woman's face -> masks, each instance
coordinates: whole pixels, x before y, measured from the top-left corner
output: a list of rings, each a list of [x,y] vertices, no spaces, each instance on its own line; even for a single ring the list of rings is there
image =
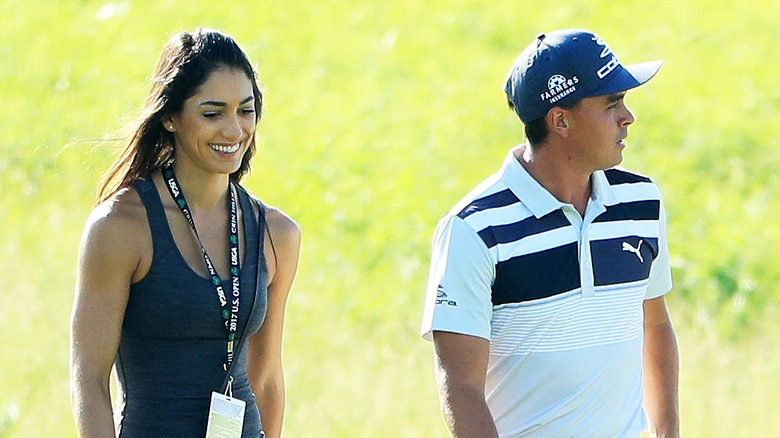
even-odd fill
[[[243,156],[252,140],[256,126],[255,99],[251,80],[239,69],[224,67],[213,71],[192,96],[183,102],[181,112],[163,119],[164,128],[173,132],[177,166],[192,166],[206,173],[231,174],[239,169]]]

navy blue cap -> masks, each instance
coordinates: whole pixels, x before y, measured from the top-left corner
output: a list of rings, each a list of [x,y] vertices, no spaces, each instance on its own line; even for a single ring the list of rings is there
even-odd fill
[[[623,66],[602,39],[593,33],[585,30],[569,29],[538,35],[535,41],[518,56],[507,75],[504,89],[518,116],[524,124],[545,116],[552,107],[559,106],[568,106],[583,98],[610,94],[627,90],[643,84],[655,75],[662,65],[662,60]]]

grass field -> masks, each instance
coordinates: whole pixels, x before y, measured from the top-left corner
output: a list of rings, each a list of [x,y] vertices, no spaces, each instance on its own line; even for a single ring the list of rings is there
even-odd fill
[[[684,437],[780,437],[780,313],[780,224],[780,139],[780,89],[777,85],[780,2],[767,0],[719,2],[659,0],[653,3],[596,1],[545,3],[464,0],[328,1],[187,2],[2,0],[0,10],[5,32],[0,42],[0,116],[4,141],[0,142],[0,276],[6,284],[0,296],[0,437],[75,437],[68,395],[68,321],[74,285],[76,252],[81,229],[93,202],[96,183],[120,145],[107,140],[144,101],[148,77],[165,40],[175,31],[203,26],[223,29],[235,37],[257,65],[267,96],[267,112],[259,130],[259,151],[246,187],[298,220],[305,235],[300,271],[289,302],[284,349],[288,391],[285,437],[446,437],[432,376],[431,346],[418,337],[431,235],[436,221],[473,186],[499,166],[507,149],[522,140],[521,126],[506,108],[500,84],[516,55],[539,31],[580,26],[597,31],[626,63],[663,58],[666,63],[658,77],[626,98],[638,121],[630,130],[624,166],[652,176],[665,193],[676,290],[668,298],[681,345],[681,406]]]

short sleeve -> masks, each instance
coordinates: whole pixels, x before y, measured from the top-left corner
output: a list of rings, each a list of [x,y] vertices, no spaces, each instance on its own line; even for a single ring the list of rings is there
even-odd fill
[[[456,216],[447,216],[440,221],[434,233],[431,262],[426,294],[421,334],[426,340],[432,341],[434,331],[445,331],[475,336],[489,340],[491,331],[492,303],[492,286],[495,276],[495,266],[488,248],[474,230],[460,218]]]
[[[651,266],[648,286],[645,299],[653,299],[664,295],[670,291],[672,287],[672,281],[669,254],[666,233],[666,216],[663,202],[661,200],[658,225],[659,229],[658,246],[658,254]]]

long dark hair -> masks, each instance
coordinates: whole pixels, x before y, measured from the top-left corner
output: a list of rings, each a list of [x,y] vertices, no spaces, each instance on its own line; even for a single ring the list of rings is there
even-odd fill
[[[160,168],[174,157],[174,141],[173,134],[164,129],[162,123],[162,116],[179,113],[184,101],[195,94],[213,71],[224,67],[235,68],[245,73],[252,83],[256,122],[260,121],[262,114],[262,95],[257,84],[257,76],[246,55],[231,37],[219,31],[199,28],[192,32],[181,32],[174,35],[165,45],[153,76],[151,88],[138,121],[132,126],[130,139],[121,154],[111,166],[98,187],[98,203],[107,199],[119,190],[129,186],[138,179],[146,178],[154,171]],[[230,175],[231,180],[238,182],[250,170],[250,161],[255,152],[256,142],[253,134],[238,170]]]

